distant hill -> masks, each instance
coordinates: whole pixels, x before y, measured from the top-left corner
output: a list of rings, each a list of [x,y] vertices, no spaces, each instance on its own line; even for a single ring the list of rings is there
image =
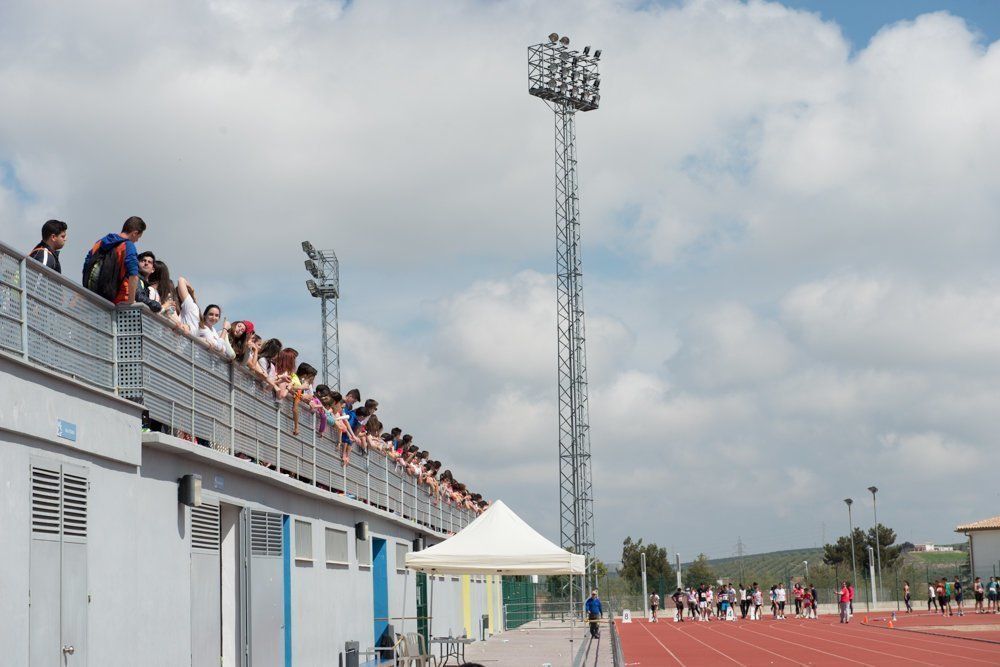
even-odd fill
[[[803,561],[808,561],[812,576],[819,574],[816,568],[825,569],[822,562],[823,548],[805,548],[744,555],[742,559],[742,571],[739,557],[731,557],[711,559],[708,562],[719,578],[727,578],[735,583],[749,583],[756,581],[762,584],[780,581],[787,581],[789,577],[803,577],[806,573]],[[954,568],[968,563],[968,553],[957,550],[953,552],[909,552],[904,555],[903,562],[904,567],[941,576],[955,572]],[[682,571],[691,565],[689,563],[682,563]],[[963,544],[955,544],[956,549],[966,546]]]
[[[788,576],[805,576],[805,567],[802,561],[808,561],[811,567],[822,564],[823,548],[808,548],[804,549],[795,549],[748,555],[742,557],[742,571],[739,557],[734,557],[711,559],[707,561],[720,578],[727,578],[736,583],[766,582],[787,581]],[[682,571],[688,567],[691,563],[682,563]]]

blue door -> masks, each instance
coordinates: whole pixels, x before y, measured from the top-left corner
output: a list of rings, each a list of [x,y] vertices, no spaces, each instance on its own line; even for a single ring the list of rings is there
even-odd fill
[[[371,541],[372,555],[374,636],[374,641],[377,646],[388,627],[388,618],[389,612],[386,544],[386,540],[373,537]]]

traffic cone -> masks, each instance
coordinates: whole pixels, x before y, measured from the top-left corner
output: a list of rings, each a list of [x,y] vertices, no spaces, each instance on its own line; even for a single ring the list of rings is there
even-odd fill
[[[892,620],[891,619],[888,623],[888,628],[893,629],[894,627]]]
[[[862,624],[868,624],[868,617],[866,614],[863,619]]]

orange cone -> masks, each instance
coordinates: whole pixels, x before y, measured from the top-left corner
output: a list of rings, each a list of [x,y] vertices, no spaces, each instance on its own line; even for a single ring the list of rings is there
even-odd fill
[[[862,623],[864,624],[868,624],[868,616],[866,615],[863,620]]]
[[[893,622],[890,620],[888,623],[888,628],[893,629],[894,627]]]

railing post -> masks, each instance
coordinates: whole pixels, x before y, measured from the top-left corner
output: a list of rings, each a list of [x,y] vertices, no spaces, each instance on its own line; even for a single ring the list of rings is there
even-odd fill
[[[195,398],[196,394],[195,383],[196,370],[195,363],[196,350],[195,347],[196,343],[192,340],[188,340],[188,344],[190,349],[190,386],[191,390],[190,421],[190,434],[193,444],[197,444],[197,437],[195,433],[195,417],[196,413],[195,404]]]
[[[317,423],[318,415],[313,411],[313,420],[311,441],[312,443],[312,482],[315,487],[317,484],[317,437],[318,421]]]
[[[280,402],[276,408],[276,469],[280,475],[281,469],[281,415]]]
[[[28,341],[27,280],[27,258],[23,257],[20,261],[19,265],[20,283],[20,310],[21,318],[20,322],[22,355],[26,360],[29,358]]]
[[[236,455],[235,448],[235,411],[236,379],[235,362],[229,362],[229,390],[230,428],[230,453],[234,456]]]
[[[389,478],[388,457],[384,457],[383,460],[384,464],[385,478],[385,507],[388,512],[390,508],[390,495]]]
[[[111,351],[112,373],[112,390],[115,395],[120,395],[119,389],[120,385],[118,369],[118,316],[119,312],[116,308],[111,317],[111,330],[112,338]]]

